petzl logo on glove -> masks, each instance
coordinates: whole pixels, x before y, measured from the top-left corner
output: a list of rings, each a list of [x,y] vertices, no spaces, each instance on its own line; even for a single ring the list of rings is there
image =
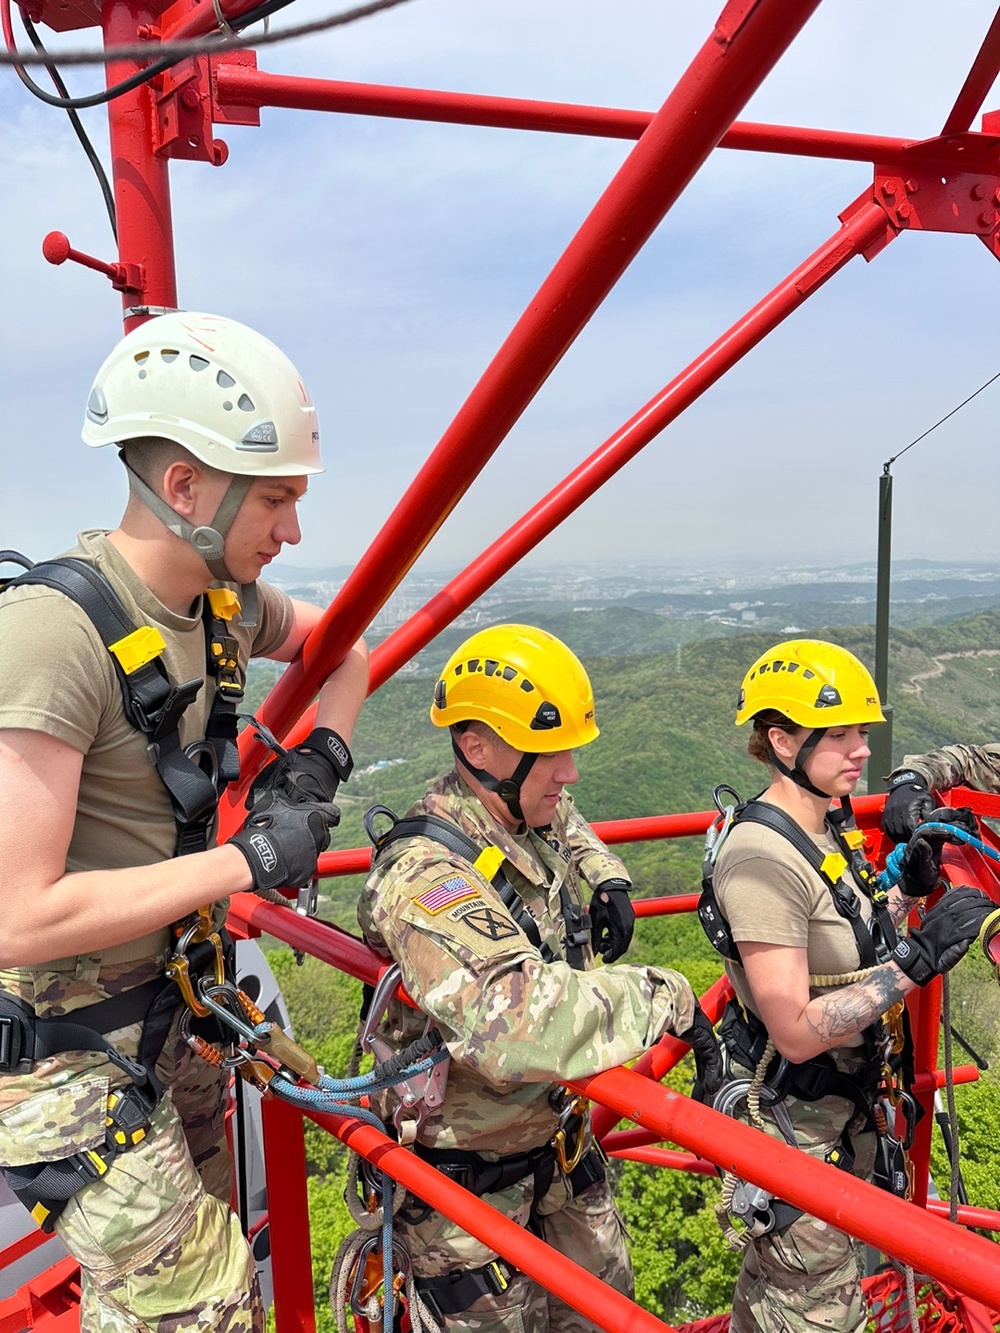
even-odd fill
[[[250,843],[257,855],[265,872],[269,873],[274,870],[277,864],[277,858],[271,843],[263,834],[255,833],[250,838]]]
[[[335,736],[331,735],[326,738],[326,744],[336,763],[342,768],[346,767],[350,760],[350,755],[345,745]]]

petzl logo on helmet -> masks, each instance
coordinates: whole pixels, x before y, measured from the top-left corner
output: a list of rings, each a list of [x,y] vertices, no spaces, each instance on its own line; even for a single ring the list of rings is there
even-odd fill
[[[274,870],[277,864],[277,858],[271,843],[263,834],[257,833],[251,836],[250,843],[260,860],[263,869],[267,872]]]

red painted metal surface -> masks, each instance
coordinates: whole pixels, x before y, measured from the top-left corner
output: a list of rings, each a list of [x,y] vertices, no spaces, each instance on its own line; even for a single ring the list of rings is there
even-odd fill
[[[318,1114],[309,1116],[363,1156],[407,1186],[410,1191],[449,1217],[460,1216],[465,1230],[502,1255],[557,1296],[612,1333],[663,1333],[674,1328],[641,1308],[477,1197],[475,1197],[373,1127],[351,1118]]]
[[[340,661],[477,476],[586,323],[816,7],[819,0],[803,0],[793,7],[781,0],[730,0],[712,33],[591,212],[366,553],[359,562],[306,645],[301,658],[286,669],[262,709],[262,718],[280,738],[288,732],[333,664]],[[247,766],[241,792],[265,757],[264,747],[243,734],[241,750]]]
[[[430,122],[623,139],[638,139],[649,125],[655,112],[445,91],[294,77],[225,65],[214,71],[214,93],[222,112],[245,107],[266,107],[334,112]],[[720,148],[868,162],[900,160],[915,141],[880,135],[876,136],[811,128],[735,121],[719,142]]]
[[[302,1116],[297,1110],[275,1098],[265,1098],[261,1103],[264,1137],[269,1218],[273,1221],[269,1231],[275,1316],[280,1333],[315,1333],[306,1161]]]
[[[613,1112],[658,1132],[660,1137],[759,1184],[779,1196],[901,1260],[931,1273],[962,1293],[987,1302],[1000,1290],[1000,1246],[961,1230],[923,1210],[776,1141],[764,1139],[760,1132],[726,1117],[629,1070],[614,1069],[570,1084],[573,1089],[610,1107]]]
[[[79,1281],[79,1264],[70,1257],[65,1257],[23,1285],[14,1296],[0,1302],[0,1333],[21,1333],[25,1330],[44,1329],[46,1333],[78,1333],[79,1327],[78,1309],[80,1292]]]
[[[155,96],[148,83],[112,99],[109,105],[109,128],[120,262],[142,275],[137,288],[122,293],[123,312],[146,306],[174,308],[178,306],[167,160],[154,154]],[[161,9],[151,0],[104,0],[102,13],[105,48],[137,42],[141,31],[155,24]],[[143,67],[143,61],[109,58],[106,69],[107,87],[114,86]],[[126,332],[144,322],[142,314],[124,314]]]

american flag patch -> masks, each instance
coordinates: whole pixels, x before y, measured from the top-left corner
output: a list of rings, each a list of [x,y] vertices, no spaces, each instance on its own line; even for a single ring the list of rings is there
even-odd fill
[[[458,903],[479,895],[480,891],[461,876],[455,876],[438,884],[415,899],[416,904],[430,914],[437,914]]]

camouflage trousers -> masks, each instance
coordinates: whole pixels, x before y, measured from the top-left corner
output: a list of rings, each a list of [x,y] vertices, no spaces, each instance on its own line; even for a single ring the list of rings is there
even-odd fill
[[[233,1172],[223,1126],[229,1080],[192,1053],[179,1037],[175,1023],[156,1069],[168,1090],[151,1115],[151,1129],[140,1144],[117,1155],[102,1178],[87,1185],[69,1200],[55,1227],[68,1252],[81,1264],[81,1330],[85,1333],[264,1333],[264,1317],[252,1255],[230,1207]],[[51,1058],[26,1075],[4,1076],[0,1086],[0,1162],[13,1165],[61,1158],[104,1143],[104,1119],[109,1088],[122,1087],[123,1075],[100,1054],[72,1055]],[[109,1036],[116,1048],[134,1056],[139,1033],[137,1026]]]
[[[630,1298],[633,1294],[632,1268],[625,1241],[624,1226],[606,1181],[594,1184],[573,1198],[558,1170],[554,1182],[538,1206],[536,1220],[542,1239],[559,1252]],[[464,1312],[446,1317],[442,1326],[448,1330],[469,1330],[478,1333],[598,1333],[600,1327],[518,1271],[502,1294],[482,1297]],[[438,1212],[433,1212],[424,1220],[412,1225],[397,1217],[398,1233],[407,1245],[416,1277],[433,1277],[481,1267],[499,1256]],[[522,1226],[527,1226],[532,1209],[533,1183],[530,1177],[503,1191],[482,1196],[484,1201]]]
[[[860,1286],[860,1274],[853,1238],[820,1219],[804,1214],[788,1225],[750,1243],[746,1251],[733,1299],[730,1333],[864,1333],[868,1310]],[[841,1133],[856,1116],[852,1102],[835,1096],[808,1103],[788,1096],[785,1102],[801,1150],[822,1160],[830,1150],[841,1146]],[[873,1130],[850,1134],[850,1144],[855,1155],[854,1174],[870,1180],[875,1160],[876,1136]],[[762,1107],[769,1136],[782,1140],[781,1133]]]

